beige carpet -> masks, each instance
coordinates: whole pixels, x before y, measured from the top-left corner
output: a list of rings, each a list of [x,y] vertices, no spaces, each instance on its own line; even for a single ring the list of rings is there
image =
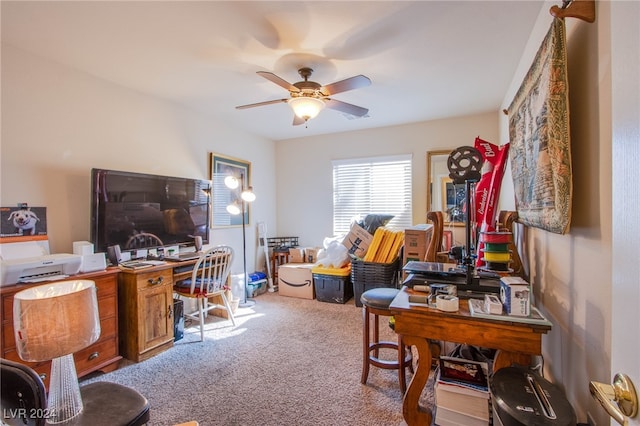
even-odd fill
[[[257,297],[255,307],[238,309],[235,328],[228,320],[210,316],[206,328],[205,342],[199,342],[198,327],[187,328],[184,339],[177,342],[173,348],[142,363],[123,362],[123,366],[115,372],[90,378],[82,382],[101,380],[117,382],[135,388],[149,399],[151,406],[151,426],[172,425],[196,419],[202,426],[217,425],[402,425],[402,399],[395,371],[372,368],[366,386],[360,383],[362,356],[362,310],[354,305],[353,299],[343,305],[280,296],[276,293],[267,293]],[[423,393],[422,401],[427,407],[432,405],[430,381]],[[396,337],[385,325],[383,331],[390,340]]]

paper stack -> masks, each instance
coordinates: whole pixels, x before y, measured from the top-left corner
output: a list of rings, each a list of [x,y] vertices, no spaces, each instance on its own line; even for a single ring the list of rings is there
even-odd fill
[[[488,368],[487,363],[452,357],[441,356],[435,388],[436,406],[435,424],[441,426],[486,426],[490,424],[490,401],[487,378]]]

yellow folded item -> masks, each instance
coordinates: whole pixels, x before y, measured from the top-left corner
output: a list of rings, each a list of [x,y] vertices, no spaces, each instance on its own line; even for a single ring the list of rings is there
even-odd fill
[[[349,262],[347,265],[341,268],[329,268],[321,266],[315,266],[311,269],[313,274],[325,275],[340,276],[349,276],[351,272],[351,265]]]

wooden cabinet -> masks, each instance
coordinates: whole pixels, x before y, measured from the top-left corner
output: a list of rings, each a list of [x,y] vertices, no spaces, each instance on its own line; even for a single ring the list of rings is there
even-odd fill
[[[173,271],[171,267],[162,266],[133,271],[121,271],[118,279],[120,342],[120,351],[127,359],[137,362],[145,360],[173,346],[174,336],[173,322]]]
[[[84,376],[95,371],[109,372],[116,369],[122,357],[119,352],[118,337],[118,270],[114,268],[104,271],[75,275],[64,280],[91,280],[96,283],[101,333],[98,341],[86,348],[74,354],[74,359],[78,377]],[[3,358],[26,364],[39,373],[48,388],[51,365],[51,361],[35,363],[22,361],[16,351],[13,324],[13,299],[15,294],[20,291],[38,285],[50,284],[53,282],[41,283],[19,284],[1,287],[2,309],[1,315],[2,323],[2,337],[0,343],[0,353]]]

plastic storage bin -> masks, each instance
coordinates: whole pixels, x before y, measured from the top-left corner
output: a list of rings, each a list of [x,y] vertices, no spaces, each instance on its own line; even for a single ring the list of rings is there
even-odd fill
[[[349,264],[342,268],[334,268],[314,267],[312,271],[316,297],[318,301],[343,304],[353,297],[353,289],[350,278],[351,269],[351,265]]]
[[[398,257],[395,261],[388,263],[365,262],[360,260],[353,259],[351,262],[351,280],[353,284],[353,290],[356,306],[361,307],[362,305],[360,298],[364,291],[374,288],[386,287],[389,288],[398,288],[399,279],[398,274],[399,274],[400,258]]]

